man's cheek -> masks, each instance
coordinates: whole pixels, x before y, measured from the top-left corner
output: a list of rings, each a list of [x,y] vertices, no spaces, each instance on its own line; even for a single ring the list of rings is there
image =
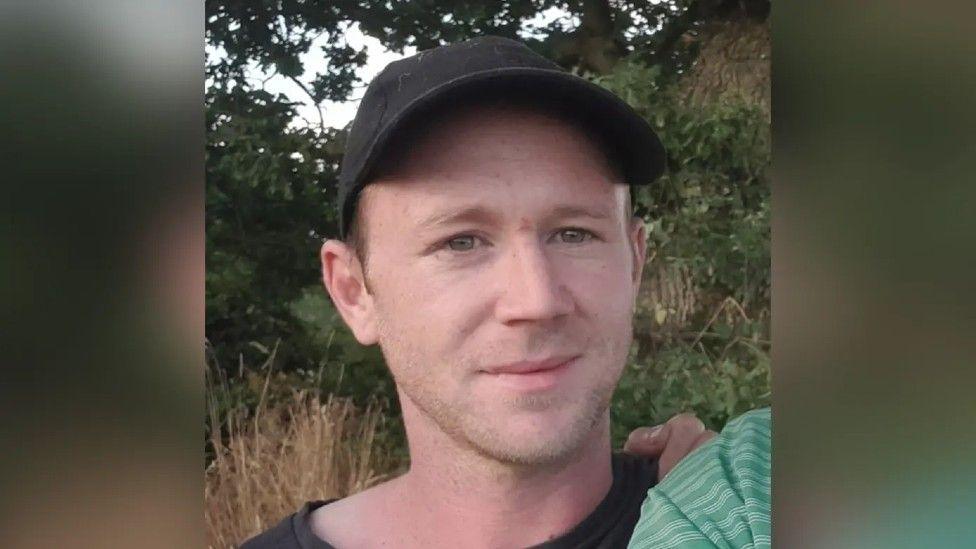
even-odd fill
[[[567,285],[579,307],[588,316],[592,315],[602,317],[606,316],[615,317],[623,314],[628,315],[632,312],[635,294],[630,279],[617,276],[581,276],[570,280]],[[609,317],[606,321],[612,321]]]

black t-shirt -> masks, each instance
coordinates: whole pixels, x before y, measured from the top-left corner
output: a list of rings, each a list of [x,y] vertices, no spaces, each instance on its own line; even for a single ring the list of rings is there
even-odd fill
[[[531,549],[569,549],[582,548],[605,549],[626,548],[639,515],[641,505],[649,488],[656,484],[658,462],[625,454],[614,454],[612,459],[613,481],[609,492],[594,510],[570,531],[559,537],[535,546]],[[240,549],[337,549],[316,536],[311,529],[310,518],[312,511],[335,500],[309,502],[297,512],[287,517],[274,527],[245,542]]]

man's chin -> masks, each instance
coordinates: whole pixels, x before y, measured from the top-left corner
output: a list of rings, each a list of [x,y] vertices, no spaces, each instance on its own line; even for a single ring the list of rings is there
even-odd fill
[[[523,412],[491,425],[482,424],[481,428],[469,433],[469,440],[484,455],[503,463],[526,466],[535,465],[550,465],[566,461],[579,452],[581,448],[591,437],[592,431],[596,426],[591,418],[574,418],[569,420],[543,413],[527,413]]]
[[[490,443],[481,445],[478,449],[481,454],[486,457],[503,464],[520,467],[534,467],[549,466],[566,462],[569,457],[577,453],[579,448],[559,443],[563,441],[506,441],[506,444],[494,444]]]

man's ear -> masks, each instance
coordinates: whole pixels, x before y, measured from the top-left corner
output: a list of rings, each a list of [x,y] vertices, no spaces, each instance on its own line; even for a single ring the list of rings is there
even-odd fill
[[[357,340],[364,345],[372,345],[378,341],[375,317],[375,305],[373,297],[369,292],[365,282],[365,278],[361,263],[357,255],[350,246],[338,240],[329,239],[323,244],[320,254],[323,282],[332,300],[345,322],[349,326]]]
[[[646,231],[645,224],[640,217],[634,216],[631,220],[631,227],[629,232],[629,236],[633,253],[633,282],[635,286],[635,294],[639,289],[642,278],[642,273],[645,263],[647,246]]]

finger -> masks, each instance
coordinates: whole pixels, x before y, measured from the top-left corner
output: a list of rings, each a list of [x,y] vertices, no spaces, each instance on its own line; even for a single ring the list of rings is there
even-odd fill
[[[634,430],[629,436],[624,446],[624,451],[636,455],[647,457],[659,457],[661,453],[666,445],[670,431],[670,426],[666,424],[650,427],[641,427]]]
[[[692,452],[717,436],[716,432],[709,430],[704,431],[696,440],[689,451],[689,453]]]
[[[671,433],[660,458],[658,476],[659,480],[663,479],[679,461],[691,451],[698,438],[706,430],[704,425],[694,414],[681,414],[668,421]]]

